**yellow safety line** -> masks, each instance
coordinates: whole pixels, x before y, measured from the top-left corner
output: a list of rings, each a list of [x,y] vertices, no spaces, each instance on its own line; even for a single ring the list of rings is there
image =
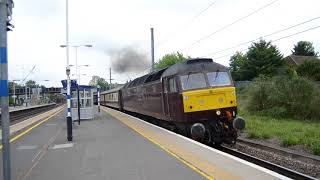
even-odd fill
[[[158,146],[163,150],[177,159],[190,168],[200,174],[204,177],[209,180],[214,180],[214,178],[200,169],[196,167],[192,164],[185,160],[181,157],[167,148],[163,146],[143,133],[138,131],[137,129],[129,125],[128,123],[121,121],[122,122],[128,126],[130,128],[145,138]],[[109,113],[104,109],[101,110],[106,111],[104,112]],[[115,118],[117,119],[116,116]]]
[[[49,120],[51,118],[59,113],[64,109],[62,108],[56,112],[45,119],[39,122],[33,126],[24,131],[16,136],[10,139],[10,143],[14,142],[15,141],[32,130],[33,129],[45,122]],[[1,151],[3,147],[3,146],[1,143],[0,148]]]

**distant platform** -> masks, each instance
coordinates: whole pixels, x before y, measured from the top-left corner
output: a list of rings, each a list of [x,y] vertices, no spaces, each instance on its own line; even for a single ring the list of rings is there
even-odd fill
[[[23,106],[9,107],[9,112],[13,112],[18,111],[29,109],[41,107],[47,106],[55,104],[56,103],[49,103],[47,104],[35,105],[27,106]],[[0,109],[0,115],[1,113],[1,107]]]

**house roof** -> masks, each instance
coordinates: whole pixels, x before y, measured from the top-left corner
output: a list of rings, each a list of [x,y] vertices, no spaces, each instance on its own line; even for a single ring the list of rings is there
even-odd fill
[[[285,58],[287,62],[290,60],[296,65],[298,66],[302,64],[307,60],[313,57],[311,56],[302,56],[294,55],[290,55]]]

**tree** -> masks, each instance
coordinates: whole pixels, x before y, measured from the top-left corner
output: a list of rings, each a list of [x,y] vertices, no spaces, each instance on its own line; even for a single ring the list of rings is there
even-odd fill
[[[15,81],[10,81],[9,84],[9,91],[11,91],[12,92],[14,88],[12,87],[15,86],[15,89],[19,89],[23,87],[19,84],[14,82]]]
[[[98,76],[92,76],[92,78],[89,82],[90,87],[91,86],[93,86],[97,87],[99,85],[101,89],[102,90],[106,90],[110,88],[110,86],[106,80],[105,79]]]
[[[230,59],[230,61],[229,65],[230,65],[229,69],[233,78],[233,80],[237,81],[241,80],[245,80],[245,78],[243,76],[243,67],[247,59],[246,55],[240,52],[236,52]]]
[[[182,53],[176,52],[178,53],[173,53],[164,55],[155,65],[155,69],[159,70],[170,66],[177,63],[185,61],[190,58],[189,56],[185,57]]]
[[[318,53],[315,52],[314,48],[312,43],[308,41],[300,41],[295,45],[294,46],[292,53],[293,55],[310,56],[317,56]]]
[[[303,76],[316,81],[320,81],[320,60],[314,57],[307,60],[304,63],[297,67],[297,71],[298,75]]]
[[[38,86],[35,81],[31,80],[29,80],[25,83],[27,87],[34,88]]]
[[[247,53],[247,61],[244,63],[242,73],[246,80],[251,80],[254,78],[260,76],[258,75],[272,76],[276,74],[278,70],[282,68],[284,64],[283,57],[282,55],[276,46],[272,45],[271,42],[267,42],[264,40],[260,40],[260,41],[252,44]]]

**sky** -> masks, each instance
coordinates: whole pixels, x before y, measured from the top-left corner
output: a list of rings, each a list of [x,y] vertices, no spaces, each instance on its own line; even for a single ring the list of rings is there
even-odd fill
[[[109,80],[109,68],[112,67],[112,82],[123,83],[147,73],[151,65],[150,44],[150,28],[154,27],[155,51],[155,62],[166,54],[178,51],[192,57],[208,57],[219,63],[228,66],[231,55],[237,51],[245,51],[249,44],[226,50],[239,44],[260,38],[277,31],[320,16],[320,0],[314,0],[187,0],[119,0],[115,1],[87,0],[69,0],[69,45],[82,45],[91,44],[93,48],[79,47],[77,55],[78,59],[78,65],[90,65],[80,69],[81,84],[88,84],[93,74]],[[66,49],[59,46],[66,44],[66,0],[39,0],[19,1],[15,0],[12,23],[15,27],[12,32],[8,32],[8,46],[9,80],[22,80],[35,65],[34,71],[27,77],[46,86],[61,86],[60,80],[66,79]],[[320,53],[320,28],[315,29],[289,37],[283,38],[312,28],[320,26],[320,17],[302,25],[264,38],[276,45],[284,56],[290,55],[292,48],[297,42],[303,40],[313,42],[316,51]],[[114,68],[115,64],[125,58],[133,59],[131,63],[122,63],[128,66],[138,65],[132,69]],[[70,47],[70,53],[69,58],[70,64],[75,64],[75,48]],[[75,68],[71,67],[71,74],[75,74]]]

